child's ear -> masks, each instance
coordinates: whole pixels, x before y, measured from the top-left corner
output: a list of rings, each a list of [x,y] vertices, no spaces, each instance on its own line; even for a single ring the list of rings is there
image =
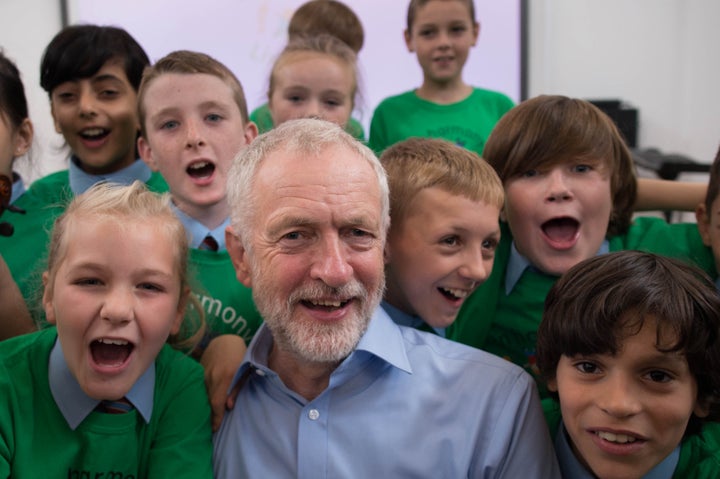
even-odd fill
[[[49,272],[45,271],[42,276],[42,280],[44,289],[43,293],[42,302],[43,307],[46,317],[47,322],[50,324],[56,324],[56,318],[54,313],[52,289],[49,284],[50,279],[49,276]]]
[[[413,53],[415,51],[414,46],[412,40],[411,32],[407,30],[404,30],[404,39],[409,52]]]
[[[499,218],[500,220],[504,222],[507,222],[507,219],[505,211],[505,206],[503,205],[504,206],[500,209]]]
[[[554,379],[548,379],[547,382],[547,389],[552,392],[557,392],[558,390],[557,386],[557,382],[556,378],[552,378]]]
[[[259,134],[257,125],[253,121],[249,121],[245,124],[244,133],[244,137],[246,145],[250,144]]]
[[[473,32],[473,41],[472,45],[475,46],[479,37],[480,31],[480,24],[479,22],[475,22],[474,21],[472,30]]]
[[[56,133],[61,134],[62,134],[62,130],[61,130],[59,122],[57,118],[57,116],[54,110],[54,105],[52,101],[50,103],[51,109],[51,113],[53,120],[53,122]]]
[[[387,241],[386,240],[385,245],[383,251],[383,256],[384,264],[387,265],[390,263],[391,255],[389,242]]]
[[[25,118],[15,132],[13,142],[13,156],[18,157],[24,155],[29,149],[32,143],[34,131],[33,126],[29,119]]]
[[[155,160],[154,159],[152,149],[147,141],[143,136],[139,136],[137,140],[137,146],[138,152],[141,158],[148,166],[151,170],[157,172],[159,168]]]
[[[705,203],[701,203],[696,206],[695,212],[696,220],[698,229],[703,242],[707,246],[711,246],[710,227],[710,222],[709,213],[706,208]]]
[[[710,412],[710,404],[713,400],[710,398],[706,398],[702,399],[698,398],[694,407],[693,412],[697,417],[702,418],[707,417]]]
[[[228,226],[225,232],[226,244],[226,248],[231,258],[232,263],[236,272],[236,276],[239,281],[248,288],[252,287],[250,264],[247,251],[244,247],[240,236],[235,233],[232,226]]]

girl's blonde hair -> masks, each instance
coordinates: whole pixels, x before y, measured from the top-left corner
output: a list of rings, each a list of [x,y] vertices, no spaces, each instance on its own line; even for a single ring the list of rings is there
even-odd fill
[[[147,222],[161,227],[170,239],[169,246],[176,248],[176,266],[182,294],[181,300],[184,304],[189,300],[192,304],[187,307],[183,323],[178,334],[170,337],[167,341],[176,349],[191,350],[199,341],[205,332],[205,324],[203,310],[189,291],[188,271],[188,242],[184,227],[170,207],[170,198],[168,194],[159,195],[149,191],[143,183],[136,181],[127,186],[104,182],[93,185],[89,190],[73,199],[65,211],[55,222],[50,240],[47,269],[48,279],[46,288],[51,288],[56,274],[67,252],[67,248],[72,236],[73,223],[79,218],[96,218],[100,220],[114,220],[120,225],[142,222]]]
[[[328,55],[337,59],[346,65],[349,69],[353,78],[353,86],[350,97],[354,108],[359,102],[359,76],[357,66],[356,54],[348,45],[334,36],[327,34],[317,34],[319,35],[307,36],[300,35],[292,37],[286,46],[275,60],[271,72],[268,91],[268,100],[271,99],[276,87],[277,81],[276,76],[277,70],[286,64],[293,57],[300,53],[311,52]]]

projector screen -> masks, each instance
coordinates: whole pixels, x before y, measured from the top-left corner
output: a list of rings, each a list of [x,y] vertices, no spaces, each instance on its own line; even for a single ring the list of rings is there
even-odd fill
[[[267,101],[266,94],[270,70],[273,62],[287,40],[287,25],[293,11],[306,0],[210,0],[189,2],[173,0],[125,0],[121,1],[61,0],[68,24],[91,23],[123,27],[139,41],[153,62],[173,50],[186,49],[207,53],[224,63],[237,75],[244,87],[250,110]],[[383,98],[421,86],[422,73],[414,55],[408,52],[403,38],[408,0],[341,0],[353,9],[361,20],[365,31],[365,43],[358,56],[361,98],[354,115],[367,129],[374,109]],[[524,51],[526,0],[475,0],[476,14],[481,27],[478,45],[472,49],[464,70],[464,80],[475,86],[501,91],[517,102],[525,98]]]

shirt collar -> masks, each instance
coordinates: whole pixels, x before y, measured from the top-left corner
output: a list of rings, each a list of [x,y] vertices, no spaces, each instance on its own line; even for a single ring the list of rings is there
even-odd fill
[[[530,268],[539,271],[532,263],[517,250],[515,241],[513,240],[506,270],[505,283],[505,291],[506,295],[510,294],[526,269]],[[609,242],[606,238],[602,243],[596,255],[607,254],[609,251]]]
[[[51,392],[56,403],[71,429],[75,430],[79,425],[96,407],[100,401],[87,396],[69,369],[63,354],[60,342],[57,338],[51,352],[49,362],[49,383]],[[155,377],[154,362],[139,378],[125,397],[129,400],[142,416],[146,423],[150,421],[153,409]]]
[[[179,209],[176,205],[172,204],[172,209],[184,226],[189,244],[190,248],[198,249],[203,240],[207,235],[211,235],[218,243],[218,251],[226,251],[225,234],[225,230],[230,223],[230,217],[226,218],[224,222],[219,226],[211,230],[209,229],[199,221],[191,217]]]
[[[10,202],[8,203],[12,204],[26,191],[24,184],[20,175],[13,171],[12,176],[13,181]]]
[[[87,190],[96,183],[104,181],[125,185],[129,185],[136,180],[146,183],[150,179],[152,172],[148,166],[142,161],[138,159],[128,166],[118,171],[100,175],[95,175],[87,173],[80,168],[77,163],[79,160],[73,155],[69,163],[69,182],[71,190],[74,195],[79,195]]]
[[[407,355],[401,330],[381,307],[377,307],[373,314],[367,329],[355,349],[338,367],[336,371],[342,369],[345,364],[352,362],[357,355],[369,354],[378,357],[391,365],[408,373],[412,373],[412,369]],[[267,373],[275,374],[268,367],[268,357],[273,344],[272,334],[264,322],[259,328],[249,346],[245,357],[232,382],[231,389],[244,376],[249,368],[255,368]]]
[[[445,338],[445,328],[436,328],[429,325],[420,317],[416,315],[411,315],[403,311],[388,303],[387,301],[383,300],[381,304],[384,310],[395,323],[404,326],[410,327],[415,329],[430,328],[440,336]]]
[[[562,476],[575,479],[593,479],[594,475],[589,472],[579,461],[572,450],[564,424],[561,422],[555,440],[555,448],[561,470]],[[665,459],[654,467],[643,476],[642,479],[670,479],[673,475],[679,460],[681,446],[679,444]]]

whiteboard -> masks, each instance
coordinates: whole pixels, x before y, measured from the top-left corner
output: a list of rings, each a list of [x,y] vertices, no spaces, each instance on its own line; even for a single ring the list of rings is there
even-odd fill
[[[287,40],[287,26],[292,12],[306,0],[211,0],[195,1],[173,0],[62,0],[69,24],[86,23],[121,26],[136,38],[153,62],[173,50],[186,49],[207,53],[222,62],[235,73],[243,85],[250,110],[266,102],[268,79],[272,64]],[[358,56],[361,98],[353,115],[368,129],[373,110],[383,98],[421,86],[422,74],[414,54],[408,52],[403,38],[408,0],[341,0],[353,9],[361,20],[365,33],[365,43]],[[465,81],[472,85],[503,92],[516,102],[524,98],[523,37],[524,0],[475,0],[476,15],[481,27],[478,44],[471,51],[463,73]]]

